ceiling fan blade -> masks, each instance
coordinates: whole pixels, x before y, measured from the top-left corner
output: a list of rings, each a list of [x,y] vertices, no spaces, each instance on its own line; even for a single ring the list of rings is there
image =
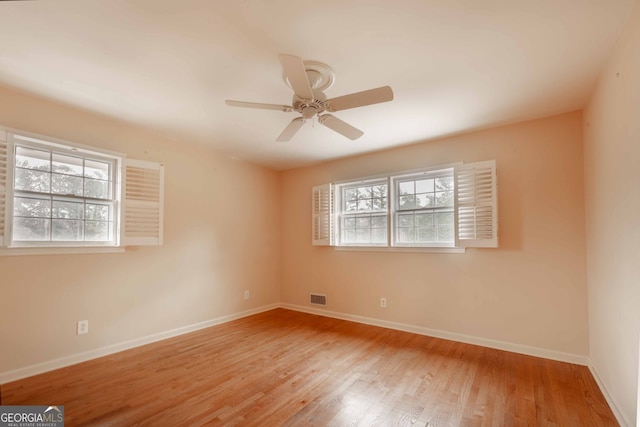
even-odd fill
[[[281,142],[286,142],[290,140],[297,132],[301,128],[305,121],[304,117],[299,117],[292,120],[289,124],[283,131],[276,139],[276,141]]]
[[[354,108],[393,100],[393,92],[390,86],[386,86],[377,88],[350,94],[326,100],[327,110],[332,112]]]
[[[229,100],[225,100],[226,105],[236,107],[252,108],[261,109],[277,110],[287,112],[293,111],[293,108],[291,106],[274,104],[258,103],[239,101]]]
[[[354,140],[362,136],[365,133],[354,127],[330,114],[325,114],[318,117],[319,123],[352,140]]]
[[[314,97],[306,72],[304,64],[302,59],[296,56],[281,54],[279,57],[285,74],[295,93],[299,98],[306,99],[313,99]]]

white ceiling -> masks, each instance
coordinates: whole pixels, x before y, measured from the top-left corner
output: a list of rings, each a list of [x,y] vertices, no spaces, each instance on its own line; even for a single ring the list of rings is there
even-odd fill
[[[0,1],[0,83],[160,131],[169,137],[209,145],[229,155],[277,169],[284,169],[322,160],[401,145],[480,128],[567,112],[583,107],[635,0],[148,0]],[[279,52],[328,63],[336,73],[336,83],[325,92],[329,98],[385,85],[392,86],[396,98],[391,102],[333,113],[366,133],[353,142],[320,125],[306,125],[288,144],[274,141],[296,113],[226,107],[224,99],[290,104],[292,91],[283,83]]]

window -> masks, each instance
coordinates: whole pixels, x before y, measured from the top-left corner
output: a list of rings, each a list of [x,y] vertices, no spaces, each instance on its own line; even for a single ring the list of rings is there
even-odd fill
[[[340,233],[339,242],[344,245],[350,245],[387,246],[387,200],[388,186],[386,180],[376,181],[362,182],[341,186],[339,195],[340,199],[338,204],[340,213],[339,224]]]
[[[489,161],[426,169],[421,171],[403,172],[373,179],[365,179],[313,187],[314,202],[313,221],[313,245],[397,248],[418,248],[457,249],[469,247],[497,247],[497,182],[494,161]]]
[[[451,247],[455,244],[454,231],[455,226],[454,217],[454,199],[453,168],[400,176],[393,176],[391,179],[394,191],[393,204],[393,242],[395,246],[440,246]]]
[[[114,187],[115,160],[88,154],[80,155],[31,143],[16,136],[14,146],[13,205],[11,246],[29,246],[35,243],[77,244],[86,242],[115,245],[115,208],[117,201]]]
[[[0,129],[0,246],[11,249],[69,247],[115,247],[127,245],[162,244],[162,199],[163,167],[158,164],[127,159],[117,154],[98,151],[77,145]]]

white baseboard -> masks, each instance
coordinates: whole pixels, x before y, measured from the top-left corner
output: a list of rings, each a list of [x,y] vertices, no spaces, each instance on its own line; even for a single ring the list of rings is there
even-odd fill
[[[590,361],[588,357],[483,338],[433,329],[412,325],[321,309],[282,303],[277,303],[261,307],[162,332],[93,350],[64,357],[10,371],[0,372],[0,384],[6,383],[93,359],[158,341],[195,331],[277,308],[282,308],[344,320],[408,332],[428,336],[472,344],[502,350],[554,360],[582,365],[590,366]],[[599,385],[609,402],[611,402],[599,381]]]
[[[573,354],[495,340],[455,333],[406,324],[388,321],[367,317],[296,305],[288,304],[280,304],[282,308],[344,320],[418,334],[433,337],[476,345],[491,348],[527,355],[586,366],[590,366],[590,359],[586,356]]]
[[[83,362],[108,355],[166,339],[224,323],[281,307],[277,303],[245,311],[178,328],[115,344],[89,351],[72,355],[17,369],[0,373],[0,384],[3,384],[64,367]]]
[[[472,336],[427,328],[423,327],[327,310],[284,303],[277,303],[253,309],[158,333],[89,351],[68,356],[10,371],[0,372],[0,384],[6,383],[108,355],[195,331],[278,308],[282,308],[291,310],[370,325],[465,343],[548,359],[587,366],[615,416],[622,427],[631,427],[630,421],[626,420],[604,385],[589,358],[584,356]]]
[[[621,427],[631,427],[632,425],[630,421],[626,419],[623,414],[615,403],[604,384],[600,378],[595,367],[591,364],[589,364],[589,369],[598,386],[599,387],[616,418]]]

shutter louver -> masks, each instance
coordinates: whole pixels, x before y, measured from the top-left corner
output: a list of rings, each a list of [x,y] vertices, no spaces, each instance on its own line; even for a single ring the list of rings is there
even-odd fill
[[[333,236],[333,186],[329,184],[312,187],[312,241],[313,245],[324,246],[333,246],[334,237]]]
[[[9,159],[7,135],[6,131],[0,129],[0,246],[5,246],[6,226],[6,212],[7,182]]]
[[[128,159],[123,159],[124,169],[123,196],[123,232],[122,245],[127,246],[138,246],[161,245],[163,240],[163,203],[164,181],[164,167],[157,163]]]
[[[457,218],[457,224],[458,230],[456,247],[498,247],[497,235],[498,231],[497,212],[497,180],[495,160],[482,162],[466,164],[456,167]]]

